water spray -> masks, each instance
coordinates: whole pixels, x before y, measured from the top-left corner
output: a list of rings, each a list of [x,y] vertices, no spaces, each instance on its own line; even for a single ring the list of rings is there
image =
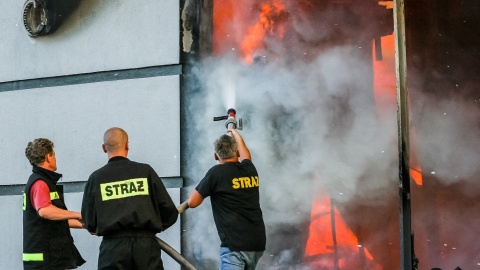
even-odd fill
[[[213,121],[217,121],[226,120],[225,125],[226,128],[229,129],[235,129],[242,130],[243,127],[242,118],[238,118],[238,122],[236,118],[236,113],[235,109],[231,108],[227,111],[227,115],[225,116],[214,117],[213,120]]]

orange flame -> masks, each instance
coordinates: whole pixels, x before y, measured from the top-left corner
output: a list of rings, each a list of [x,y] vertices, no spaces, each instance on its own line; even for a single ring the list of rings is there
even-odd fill
[[[262,45],[265,38],[267,34],[282,39],[284,35],[285,29],[280,20],[279,20],[285,12],[285,7],[283,4],[282,0],[273,0],[273,2],[269,4],[265,3],[261,5],[259,18],[257,23],[249,28],[247,36],[242,40],[241,47],[242,55],[247,63],[253,63],[254,54]]]
[[[316,201],[312,206],[310,229],[310,236],[307,242],[307,246],[305,252],[306,257],[321,254],[328,254],[334,252],[334,236],[335,236],[338,247],[339,246],[345,247],[349,249],[357,249],[358,242],[357,238],[349,228],[345,224],[341,215],[335,207],[333,213],[332,213],[331,212],[330,198],[323,198],[325,199]],[[335,229],[337,233],[333,234],[331,221],[332,219],[332,214],[335,221]]]
[[[383,61],[377,61],[372,59],[373,62],[374,78],[373,82],[374,86],[374,99],[379,117],[382,118],[387,112],[388,108],[392,108],[396,106],[396,81],[395,62],[395,58],[394,35],[392,34],[387,36],[381,37],[382,51]],[[372,45],[372,54],[374,54],[374,50]]]
[[[345,222],[341,214],[335,207],[331,208],[331,199],[325,196],[313,202],[312,206],[311,219],[309,230],[309,235],[306,246],[305,253],[306,258],[313,258],[317,257],[317,259],[311,259],[312,265],[318,268],[333,269],[335,262],[335,251],[336,253],[338,266],[343,269],[350,269],[352,265],[359,264],[359,258],[362,256],[369,261],[369,265],[374,264],[372,255],[367,248],[360,245],[356,236]],[[375,267],[370,269],[377,269]]]
[[[413,181],[419,186],[423,185],[423,179],[421,171],[421,169],[410,168],[410,175]]]
[[[396,83],[395,60],[394,34],[389,35],[381,38],[383,61],[377,61],[373,60],[374,74],[374,97],[377,108],[377,112],[381,118],[385,112],[386,108],[390,108],[396,104]],[[410,178],[420,187],[423,183],[422,170],[417,159],[415,150],[411,148],[410,155]],[[415,141],[415,138],[412,132],[412,136],[411,140],[413,145]],[[373,47],[372,49],[372,55],[373,53]]]
[[[222,54],[228,48],[235,48],[236,41],[233,36],[229,35],[233,32],[231,28],[231,23],[225,23],[232,20],[234,13],[234,3],[230,1],[215,1],[213,7],[213,14],[214,12],[213,21],[213,52],[217,54]]]
[[[265,42],[269,39],[275,39],[280,40],[284,37],[285,29],[284,24],[287,17],[287,12],[282,0],[266,0],[269,1],[259,5],[252,10],[258,10],[258,14],[251,14],[251,8],[245,6],[245,2],[229,1],[225,0],[223,1],[215,1],[213,7],[214,16],[213,17],[213,52],[216,54],[224,54],[230,51],[236,53],[247,63],[253,63],[255,57],[262,53],[261,51],[266,48]]]

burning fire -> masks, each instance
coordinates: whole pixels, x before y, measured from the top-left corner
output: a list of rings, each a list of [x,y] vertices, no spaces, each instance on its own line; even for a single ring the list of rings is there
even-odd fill
[[[374,77],[374,93],[375,103],[377,107],[378,114],[381,118],[387,108],[391,108],[396,106],[396,82],[395,61],[395,57],[394,36],[392,33],[391,35],[385,36],[381,38],[382,50],[382,61],[377,61],[373,59]],[[372,47],[372,55],[375,53]]]
[[[378,114],[381,119],[385,112],[386,108],[391,108],[396,106],[396,85],[395,62],[395,54],[394,37],[393,34],[386,36],[381,38],[383,61],[378,61],[372,60],[374,69],[374,96]],[[416,157],[415,148],[413,147],[410,151],[410,176],[415,183],[420,186],[423,184],[422,173],[421,167]],[[412,134],[412,145],[415,143],[413,133]],[[372,56],[374,53],[372,49]]]
[[[368,269],[380,269],[373,260],[372,254],[358,242],[358,239],[345,222],[341,214],[333,204],[328,196],[322,197],[313,202],[311,216],[311,221],[309,231],[309,237],[306,245],[305,256],[312,266],[316,269],[355,269],[363,264],[368,264]]]
[[[246,62],[251,64],[255,54],[262,46],[266,36],[272,36],[283,40],[285,29],[282,23],[283,19],[281,18],[285,18],[286,10],[281,0],[273,0],[272,3],[266,4],[268,3],[261,4],[259,19],[257,23],[256,23],[248,29],[248,33],[241,44],[242,55]]]
[[[251,9],[236,13],[236,11],[242,10],[244,3],[232,1],[215,1],[214,6],[214,17],[213,21],[214,27],[214,52],[221,55],[230,49],[234,51],[239,50],[236,54],[249,64],[254,63],[254,58],[260,55],[266,46],[266,42],[271,38],[277,40],[283,39],[285,31],[284,23],[288,20],[288,13],[282,0],[271,0],[254,7],[259,13],[252,13],[254,17],[250,17]],[[228,21],[232,21],[232,23],[224,23]]]

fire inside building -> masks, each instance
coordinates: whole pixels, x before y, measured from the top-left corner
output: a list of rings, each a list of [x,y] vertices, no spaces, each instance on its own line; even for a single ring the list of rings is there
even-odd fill
[[[162,179],[173,200],[181,206],[214,163],[212,142],[234,122],[248,145],[259,176],[260,203],[266,228],[267,245],[256,269],[287,270],[418,270],[480,269],[480,249],[476,230],[480,223],[480,186],[477,182],[480,171],[480,2],[472,0],[406,0],[402,1],[346,0],[161,0],[130,1],[70,0],[1,1],[5,34],[0,37],[0,115],[0,153],[5,175],[0,182],[0,211],[5,217],[0,248],[0,269],[21,269],[21,208],[22,192],[31,169],[22,152],[27,142],[37,137],[48,137],[55,142],[66,202],[70,210],[79,210],[88,174],[106,162],[104,153],[99,151],[103,132],[111,126],[120,126],[128,132],[132,160],[150,163]],[[179,220],[172,227],[158,235],[165,269],[218,269],[220,240],[213,220],[210,199],[195,209],[182,209]],[[96,269],[100,239],[83,230],[71,230],[76,246],[88,262],[78,269]]]
[[[403,201],[399,198],[397,132],[397,97],[394,25],[394,3],[390,1],[304,1],[271,0],[267,1],[206,1],[195,7],[186,0],[184,11],[199,12],[191,32],[198,37],[191,50],[199,55],[187,54],[186,59],[195,63],[194,79],[188,78],[186,85],[199,81],[200,88],[214,96],[222,95],[225,108],[232,106],[240,107],[247,116],[245,132],[256,138],[265,138],[266,142],[256,155],[269,155],[263,159],[263,204],[268,230],[267,250],[260,264],[260,269],[473,269],[480,266],[479,246],[474,240],[478,206],[475,199],[480,192],[475,182],[478,174],[479,124],[478,54],[480,38],[477,34],[479,4],[472,1],[452,2],[405,1],[404,17],[408,91],[410,122],[408,176],[410,180],[411,217],[400,208]],[[186,256],[193,261],[210,256],[187,244]],[[411,222],[411,239],[402,238],[403,222]],[[201,93],[207,105],[211,106],[214,99],[209,94]],[[186,239],[194,237],[187,232]]]

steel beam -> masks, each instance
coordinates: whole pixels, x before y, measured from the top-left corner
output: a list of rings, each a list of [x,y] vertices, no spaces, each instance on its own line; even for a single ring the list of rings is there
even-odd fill
[[[411,224],[411,207],[409,161],[409,131],[408,108],[407,70],[406,51],[404,4],[404,0],[394,0],[394,24],[396,71],[397,101],[398,142],[399,166],[399,186],[400,208],[400,244],[401,270],[414,270],[412,231]]]

